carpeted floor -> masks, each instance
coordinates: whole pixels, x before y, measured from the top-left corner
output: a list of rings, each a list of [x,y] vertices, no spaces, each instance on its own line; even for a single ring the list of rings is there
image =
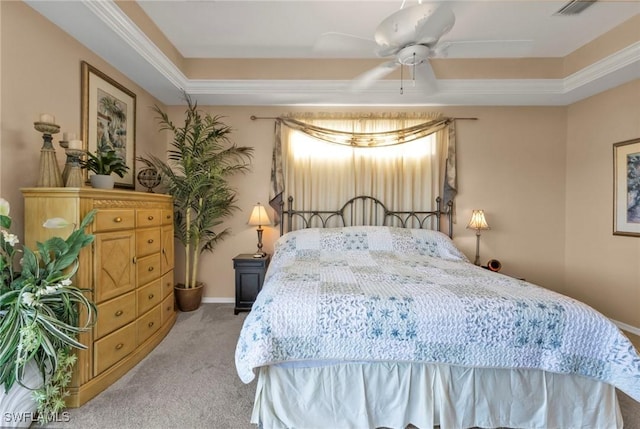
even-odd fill
[[[81,408],[69,410],[69,422],[49,424],[46,428],[119,429],[193,429],[197,428],[218,429],[256,429],[249,423],[255,391],[255,382],[248,385],[243,384],[236,374],[234,360],[235,344],[246,313],[234,316],[232,304],[203,304],[199,310],[188,313],[180,313],[174,328],[157,348],[121,379]],[[620,393],[620,401],[626,429],[640,429],[640,404]]]

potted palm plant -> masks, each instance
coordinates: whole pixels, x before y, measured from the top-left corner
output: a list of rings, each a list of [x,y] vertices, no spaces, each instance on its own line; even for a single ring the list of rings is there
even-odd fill
[[[228,178],[235,173],[248,171],[254,148],[232,144],[229,139],[232,129],[221,121],[221,116],[213,116],[198,109],[197,104],[185,95],[187,103],[183,127],[176,126],[169,119],[168,115],[156,105],[153,110],[159,115],[160,130],[167,130],[173,134],[171,148],[167,154],[167,162],[151,154],[146,160],[158,170],[169,194],[173,196],[174,210],[175,236],[184,247],[185,257],[185,274],[184,281],[175,285],[176,302],[181,311],[191,311],[197,309],[201,302],[203,284],[198,281],[199,257],[203,251],[213,251],[215,245],[229,235],[230,230],[226,228],[213,230],[222,224],[224,219],[239,208],[235,205],[236,193],[228,183]]]
[[[122,178],[129,168],[121,157],[112,149],[97,150],[95,154],[86,151],[87,158],[81,161],[81,167],[95,173],[89,177],[93,188],[110,189],[114,187],[114,180],[111,174],[115,174]]]
[[[87,348],[76,339],[78,334],[91,328],[96,316],[96,307],[87,294],[91,291],[73,286],[72,279],[78,268],[78,257],[81,250],[93,241],[93,235],[86,234],[85,230],[93,219],[94,213],[90,212],[66,239],[53,237],[37,245],[37,252],[19,244],[19,237],[9,232],[11,225],[8,202],[0,197],[0,410],[4,425],[14,426],[37,414],[39,422],[44,423],[56,418],[65,405],[64,401],[76,358],[72,350]],[[46,221],[43,226],[51,229],[69,226],[63,219],[55,218]]]

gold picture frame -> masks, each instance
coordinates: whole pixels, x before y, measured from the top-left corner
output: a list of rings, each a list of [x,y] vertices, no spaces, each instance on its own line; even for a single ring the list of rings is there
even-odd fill
[[[81,65],[81,132],[84,149],[92,153],[96,152],[100,148],[112,148],[122,157],[129,169],[123,178],[115,176],[115,186],[121,188],[135,188],[135,163],[136,95],[132,92],[108,76],[86,62],[82,60]],[[89,179],[87,170],[84,170],[85,182]]]
[[[614,220],[613,231],[613,235],[620,235],[640,237],[640,138],[621,142],[613,144],[614,158],[614,212],[613,216]]]

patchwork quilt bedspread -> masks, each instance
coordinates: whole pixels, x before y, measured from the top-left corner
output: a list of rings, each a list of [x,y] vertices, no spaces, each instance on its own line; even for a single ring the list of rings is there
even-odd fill
[[[438,363],[475,367],[540,369],[557,373],[582,375],[612,384],[640,402],[640,357],[630,342],[612,322],[585,304],[530,283],[486,270],[471,264],[446,235],[435,231],[386,227],[348,227],[321,229],[306,229],[288,233],[279,239],[263,288],[245,321],[236,347],[236,365],[239,376],[246,384],[252,380],[258,367],[277,363],[301,361],[396,361]]]

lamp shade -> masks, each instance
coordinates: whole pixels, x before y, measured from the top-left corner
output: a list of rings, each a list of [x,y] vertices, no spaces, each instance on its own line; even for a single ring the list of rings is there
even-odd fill
[[[483,210],[473,210],[471,219],[466,228],[480,230],[490,229],[486,221],[485,216]]]
[[[271,225],[271,222],[266,211],[265,207],[258,203],[253,209],[249,219],[248,224],[254,226]]]

